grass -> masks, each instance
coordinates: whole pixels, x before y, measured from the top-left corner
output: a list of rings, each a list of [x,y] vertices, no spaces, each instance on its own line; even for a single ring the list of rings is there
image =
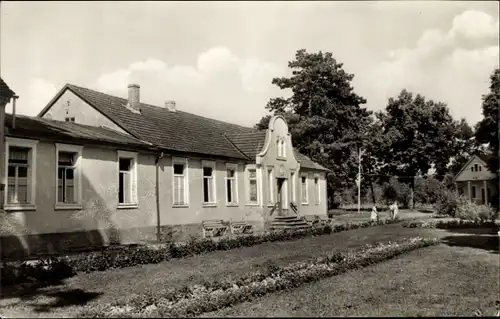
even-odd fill
[[[498,273],[499,265],[498,253],[493,254],[485,250],[468,247],[452,247],[443,244],[414,251],[393,260],[309,284],[294,290],[274,294],[212,313],[205,313],[204,317],[274,317],[327,316],[472,316],[478,308],[485,314],[491,315],[495,313],[494,303],[500,296]]]
[[[21,291],[26,294],[20,297],[20,291],[8,291],[7,286],[2,292],[3,296],[0,302],[0,314],[16,313],[31,317],[48,316],[70,316],[86,305],[126,300],[131,294],[149,291],[160,291],[166,287],[175,287],[187,283],[191,284],[200,283],[206,280],[224,278],[230,275],[239,275],[252,271],[265,269],[271,265],[284,265],[294,262],[314,257],[320,254],[337,250],[345,250],[359,247],[369,243],[373,244],[383,241],[396,240],[419,234],[430,234],[433,230],[412,228],[403,228],[397,224],[392,225],[379,226],[286,242],[266,243],[252,247],[248,247],[227,251],[219,251],[183,259],[172,260],[154,265],[146,265],[86,274],[81,274],[65,281],[61,285],[43,288],[33,291]],[[85,303],[75,300],[71,302],[61,301],[68,299],[72,300],[73,295],[85,296]]]
[[[412,236],[438,236],[455,248],[447,247],[453,253],[453,249],[460,251],[481,251],[491,255],[492,241],[484,238],[492,234],[478,234],[476,229],[474,234],[468,234],[462,229],[460,234],[452,233],[445,230],[414,228],[404,228],[397,224],[359,229],[293,241],[268,243],[226,251],[218,251],[182,259],[176,259],[153,265],[146,265],[86,274],[80,274],[57,285],[38,289],[22,289],[18,287],[6,287],[1,290],[0,313],[6,316],[31,317],[62,317],[73,316],[84,307],[121,301],[126,301],[129,296],[146,292],[158,292],[167,287],[176,287],[186,284],[202,283],[207,280],[224,278],[231,275],[241,275],[251,271],[262,270],[273,265],[283,265],[317,256],[327,252],[343,251],[378,242],[393,241]],[[364,276],[361,282],[355,282],[346,286],[359,289],[365,293],[391,282],[392,266],[392,261],[378,266],[380,270],[360,276]],[[439,266],[445,274],[447,268],[458,268],[468,258],[477,258],[466,255],[452,255],[456,257],[454,265],[442,263],[440,253],[427,256],[419,265],[423,273],[428,265]],[[329,303],[338,304],[337,297],[314,292],[319,286],[306,293],[312,296],[323,296],[318,300],[325,303],[324,307],[333,307]],[[441,274],[437,272],[427,277],[423,275],[419,279],[432,287],[432,282],[438,282]],[[379,296],[379,292],[373,291],[375,301],[370,307],[379,309],[383,295],[391,295],[386,292]],[[406,271],[409,275],[418,261],[412,260],[399,264],[400,269],[411,268]],[[467,280],[476,275],[477,270],[464,273],[463,277],[453,277],[456,284],[462,282],[456,278]],[[355,213],[343,216],[344,220],[336,222],[356,221],[356,218],[369,219]],[[401,219],[414,218],[420,213],[410,213],[402,211],[400,215]],[[371,314],[379,310],[359,308],[359,314]],[[294,307],[282,303],[275,311],[282,309],[289,311]],[[485,276],[490,276],[490,268],[483,266],[481,270]],[[340,294],[344,286],[335,284],[336,289],[328,288]],[[369,282],[368,277],[376,281],[367,286],[358,286],[364,281]],[[476,237],[484,239],[477,246],[471,244]],[[404,298],[414,298],[403,291],[397,291],[396,295],[407,296]],[[301,295],[306,287],[295,290]],[[244,309],[237,306],[233,308],[236,312]],[[266,298],[275,298],[281,294],[267,296]],[[327,311],[334,311],[330,308],[317,308]],[[489,243],[489,252],[483,245]],[[357,296],[343,296],[349,299]],[[250,312],[248,316],[259,315]]]

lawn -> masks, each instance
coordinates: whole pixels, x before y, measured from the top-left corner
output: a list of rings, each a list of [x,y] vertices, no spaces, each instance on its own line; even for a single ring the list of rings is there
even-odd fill
[[[498,270],[500,266],[498,252],[492,254],[489,250],[467,247],[452,247],[445,244],[418,250],[389,261],[312,283],[291,291],[277,293],[216,312],[203,314],[207,317],[265,317],[336,316],[472,316],[478,308],[485,314],[491,315],[495,313],[494,302],[500,298]]]
[[[426,249],[427,255],[401,262],[405,257],[396,260],[401,263],[393,266],[394,260],[368,269],[350,273],[297,289],[293,293],[315,296],[323,296],[317,300],[322,303],[324,312],[337,313],[338,300],[337,295],[329,295],[325,292],[312,292],[316,290],[321,291],[322,283],[338,280],[347,276],[344,280],[351,281],[348,276],[360,276],[367,279],[354,279],[355,284],[345,285],[330,283],[323,287],[343,287],[330,293],[337,294],[345,293],[338,298],[346,298],[347,302],[357,296],[345,296],[353,293],[349,289],[358,289],[366,295],[372,290],[373,298],[377,304],[370,305],[376,310],[365,308],[361,302],[356,311],[360,314],[369,314],[387,311],[398,313],[397,309],[380,307],[381,298],[390,295],[388,288],[376,288],[390,286],[392,269],[404,269],[403,273],[410,277],[407,281],[417,277],[423,282],[411,289],[418,289],[428,287],[434,290],[432,282],[440,282],[439,278],[453,278],[455,282],[447,285],[462,285],[476,289],[479,297],[467,295],[471,302],[485,298],[481,293],[482,289],[489,289],[493,295],[498,293],[498,284],[494,290],[494,279],[488,284],[472,282],[470,278],[478,279],[491,278],[492,266],[498,267],[498,250],[494,251],[498,244],[498,239],[490,234],[479,234],[477,229],[472,234],[463,229],[460,233],[452,233],[442,230],[414,228],[404,228],[399,224],[365,228],[303,239],[294,241],[269,243],[227,251],[219,251],[183,259],[176,259],[153,265],[146,265],[79,275],[65,281],[59,285],[33,290],[15,290],[8,287],[3,288],[0,303],[0,313],[6,316],[51,317],[73,316],[85,306],[122,301],[126,301],[131,294],[151,291],[159,293],[167,287],[176,287],[187,283],[191,284],[200,283],[206,280],[224,278],[231,275],[238,275],[265,268],[272,264],[283,265],[317,256],[323,253],[339,250],[343,251],[378,242],[394,241],[411,236],[436,236],[457,247],[445,246],[439,247],[441,250]],[[264,308],[270,311],[268,315],[276,315],[276,310],[301,311],[301,306],[295,310],[285,303],[277,308]],[[237,306],[225,311],[234,311],[235,315],[256,316],[260,314],[251,312],[244,315],[244,307]],[[398,298],[415,298],[411,290],[397,292]],[[266,302],[283,294],[268,295],[259,302]],[[429,276],[425,276],[428,266],[430,270],[441,267]],[[468,272],[462,272],[461,268],[471,269],[475,266],[475,270]],[[447,270],[460,268],[449,273],[453,274],[448,277]],[[355,309],[346,304],[346,311]],[[475,264],[466,264],[467,260],[475,261]],[[424,275],[418,277],[418,268]],[[477,276],[479,264],[481,276]],[[247,304],[252,309],[257,309],[251,304]],[[499,269],[495,268],[495,277]],[[484,251],[487,246],[491,251]],[[492,257],[497,263],[493,264]],[[479,261],[486,261],[483,265]],[[457,290],[459,298],[461,292]],[[446,290],[451,293],[452,289]]]
[[[0,302],[0,312],[5,315],[16,314],[32,317],[47,316],[71,316],[85,304],[107,303],[126,300],[131,294],[149,291],[160,291],[165,288],[179,286],[186,283],[200,283],[208,279],[218,279],[266,268],[271,264],[284,265],[316,256],[320,254],[337,250],[346,250],[359,247],[369,243],[374,244],[381,241],[396,240],[415,235],[432,235],[431,229],[404,228],[397,224],[365,228],[303,239],[294,241],[269,243],[227,251],[219,251],[183,259],[172,260],[158,264],[139,266],[80,275],[67,279],[62,285],[43,288],[35,291],[23,291],[25,296],[20,296],[18,291],[6,288],[2,290],[2,298]]]

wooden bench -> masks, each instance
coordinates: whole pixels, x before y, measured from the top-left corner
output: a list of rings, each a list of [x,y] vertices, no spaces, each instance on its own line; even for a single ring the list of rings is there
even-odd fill
[[[209,237],[219,237],[224,235],[228,227],[225,225],[223,220],[204,220],[206,221],[202,221],[202,228],[203,236],[204,238]]]
[[[250,224],[244,221],[239,221],[235,222],[231,222],[231,233],[236,234],[253,234],[253,225]]]

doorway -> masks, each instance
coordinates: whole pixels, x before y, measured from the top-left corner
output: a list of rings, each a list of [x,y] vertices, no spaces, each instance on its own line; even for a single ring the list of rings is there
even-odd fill
[[[481,198],[483,206],[485,204],[486,204],[485,189],[483,188],[481,188]]]

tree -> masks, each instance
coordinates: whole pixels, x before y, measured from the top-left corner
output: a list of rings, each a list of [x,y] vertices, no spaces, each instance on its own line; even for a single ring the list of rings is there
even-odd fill
[[[450,164],[447,169],[447,173],[448,173],[454,176],[458,173],[470,158],[474,152],[478,149],[476,141],[474,138],[474,131],[468,124],[463,117],[456,127],[455,142],[455,148],[454,155],[452,159]]]
[[[457,124],[450,115],[446,104],[425,99],[422,95],[418,94],[416,96],[404,89],[397,98],[390,98],[385,113],[381,112],[377,114],[382,124],[385,140],[383,147],[383,157],[385,164],[384,170],[388,173],[394,175],[405,176],[412,192],[414,188],[414,176],[427,174],[433,163],[438,173],[444,172],[455,150],[455,135],[457,131]]]
[[[475,136],[478,143],[487,144],[488,153],[488,167],[493,172],[498,172],[499,168],[499,134],[500,126],[499,122],[500,102],[500,69],[496,69],[490,76],[490,92],[482,97],[483,102],[482,105],[482,109],[483,119],[477,123],[475,130]]]
[[[283,90],[291,90],[292,94],[289,98],[279,97],[270,99],[266,107],[270,111],[275,114],[279,113],[286,115],[291,130],[292,140],[296,149],[332,171],[328,176],[329,199],[330,207],[333,203],[334,192],[344,189],[353,184],[357,173],[356,169],[357,165],[356,150],[363,142],[370,123],[370,112],[360,106],[367,101],[354,92],[351,83],[354,75],[344,72],[342,63],[337,62],[331,53],[309,53],[304,49],[296,51],[295,60],[289,62],[287,66],[293,70],[291,77],[274,78],[271,82]],[[255,126],[259,128],[266,128],[269,118],[265,117]]]

